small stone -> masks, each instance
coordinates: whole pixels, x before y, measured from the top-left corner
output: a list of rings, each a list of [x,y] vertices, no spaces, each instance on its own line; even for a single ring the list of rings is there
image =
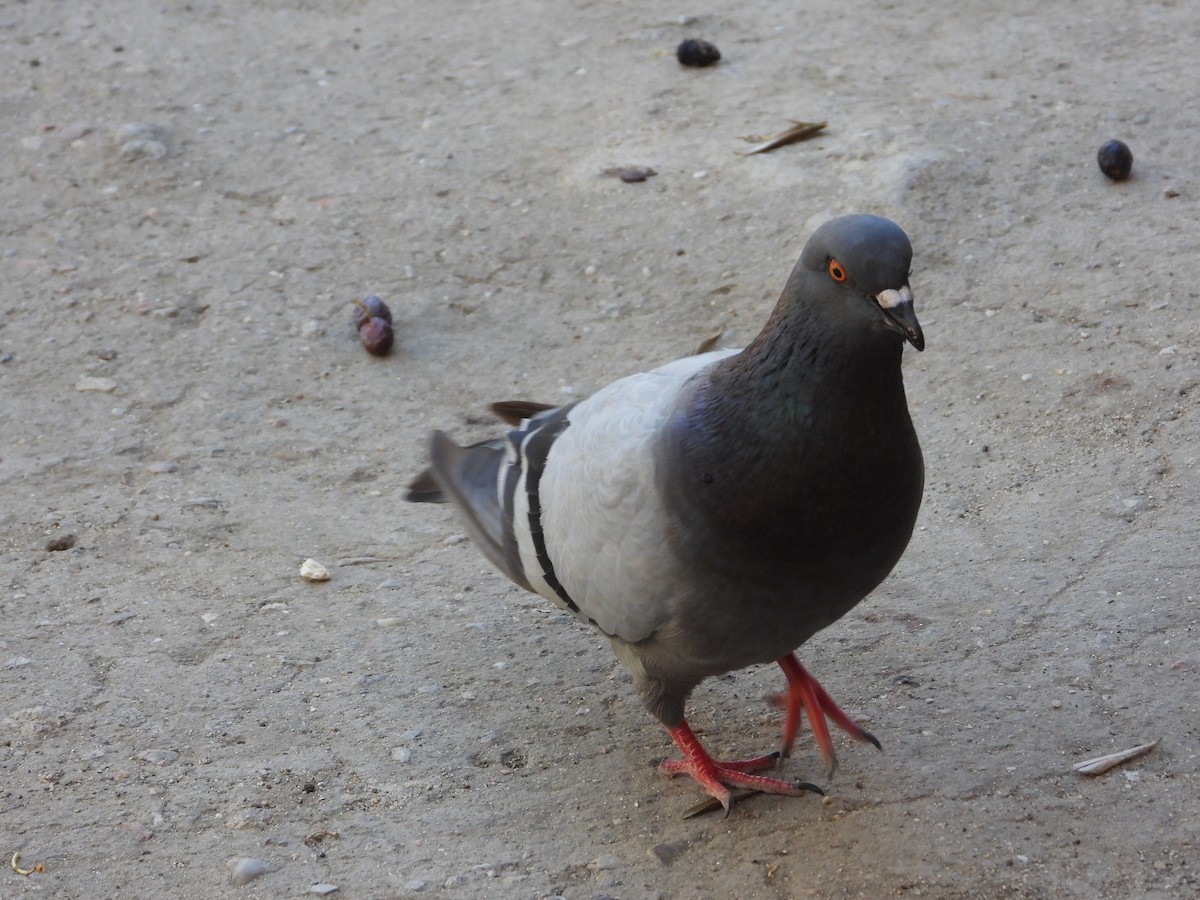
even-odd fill
[[[1131,173],[1133,161],[1133,156],[1131,150],[1124,142],[1117,140],[1109,140],[1099,150],[1097,156],[1099,166],[1102,172],[1111,180],[1120,181],[1127,179]]]
[[[405,889],[414,892],[420,892],[427,886],[427,882],[420,879],[411,879],[405,883]]]
[[[9,659],[5,664],[5,669],[13,669],[28,666],[33,664],[33,660],[26,657],[19,656]]]
[[[339,890],[338,886],[328,883],[316,883],[309,889],[309,893],[320,895],[327,895],[338,891]]]
[[[399,627],[405,624],[405,620],[400,617],[384,617],[376,620],[376,624],[380,627],[390,628]]]
[[[329,569],[319,562],[310,558],[304,561],[300,568],[300,574],[302,578],[311,582],[324,582],[330,580],[331,576]]]
[[[155,748],[144,751],[138,755],[138,758],[154,765],[163,766],[171,764],[178,759],[179,755],[177,752],[167,749]]]
[[[146,466],[147,471],[153,474],[172,474],[179,471],[179,465],[164,461],[152,462]]]
[[[122,145],[119,151],[120,156],[124,161],[153,160],[161,160],[167,155],[168,151],[166,146],[161,142],[149,140],[133,140]]]
[[[83,376],[76,382],[75,389],[82,392],[90,392],[113,393],[117,388],[117,383],[113,380],[109,378],[90,376]]]
[[[265,874],[269,871],[269,866],[262,860],[251,858],[237,858],[231,866],[231,878],[234,884],[242,886]]]
[[[412,757],[412,751],[407,748],[398,747],[392,749],[391,754],[392,760],[401,763],[407,763],[411,761]]]
[[[46,550],[50,552],[59,552],[68,550],[75,546],[77,539],[76,535],[68,533],[56,536],[47,542],[46,546]]]
[[[133,122],[124,124],[115,131],[113,139],[118,146],[134,140],[146,140],[155,141],[166,144],[170,137],[170,130],[158,124]]]
[[[695,39],[686,39],[677,46],[676,55],[680,64],[690,67],[708,67],[719,61],[721,57],[720,52],[716,46],[706,41]]]
[[[656,170],[648,167],[614,167],[603,170],[601,174],[606,177],[614,177],[626,183],[637,183],[646,181],[650,177],[657,175]]]

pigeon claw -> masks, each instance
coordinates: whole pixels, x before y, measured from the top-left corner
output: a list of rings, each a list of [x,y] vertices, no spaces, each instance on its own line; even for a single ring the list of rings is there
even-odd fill
[[[683,754],[683,759],[663,760],[658,767],[660,772],[669,776],[689,774],[712,798],[684,812],[685,818],[721,807],[727,817],[735,801],[757,793],[798,796],[808,793],[824,794],[819,788],[807,782],[787,780],[754,774],[775,767],[781,755],[777,752],[750,759],[726,761],[715,761],[684,721],[678,727],[668,730]]]
[[[776,703],[786,709],[781,754],[789,757],[798,731],[802,710],[808,720],[816,743],[825,763],[827,773],[831,776],[836,769],[837,762],[826,718],[857,741],[869,743],[881,750],[881,744],[873,735],[862,728],[840,709],[817,680],[806,671],[792,653],[777,660],[788,681],[788,690],[776,698]]]

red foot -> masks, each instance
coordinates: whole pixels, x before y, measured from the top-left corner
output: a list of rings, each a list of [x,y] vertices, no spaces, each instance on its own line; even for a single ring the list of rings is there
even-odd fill
[[[722,762],[714,761],[685,721],[669,732],[683,754],[683,759],[663,761],[658,769],[667,775],[690,774],[710,796],[716,799],[728,814],[732,804],[731,787],[744,788],[759,792],[792,796],[798,796],[808,792],[822,793],[819,789],[808,783],[767,777],[750,773],[773,767],[778,759],[778,753],[752,759]]]
[[[782,746],[782,756],[789,757],[799,727],[801,708],[806,715],[812,729],[815,741],[825,762],[827,771],[831,776],[837,765],[826,717],[856,740],[873,744],[878,749],[882,749],[879,741],[849,718],[837,705],[817,680],[806,671],[792,653],[777,660],[788,681],[788,691],[776,697],[776,703],[786,709]]]

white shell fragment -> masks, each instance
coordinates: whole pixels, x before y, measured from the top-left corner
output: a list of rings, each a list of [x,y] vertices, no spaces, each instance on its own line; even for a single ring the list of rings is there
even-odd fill
[[[1156,740],[1128,749],[1101,756],[1074,764],[1073,770],[1078,773],[1092,776],[1101,774],[1120,764],[1133,759],[1156,747],[1160,740]]]
[[[322,582],[330,580],[331,574],[328,568],[316,560],[309,558],[302,563],[300,569],[300,576],[311,582]]]
[[[76,391],[87,392],[111,393],[116,390],[118,385],[113,379],[93,376],[82,376],[75,385]]]

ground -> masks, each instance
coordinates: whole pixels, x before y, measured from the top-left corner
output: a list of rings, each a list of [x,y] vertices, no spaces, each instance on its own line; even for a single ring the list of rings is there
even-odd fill
[[[3,897],[283,897],[336,886],[341,897],[651,898],[862,897],[1182,897],[1200,890],[1197,556],[1198,200],[1194,118],[1200,21],[1189,3],[919,3],[750,0],[727,9],[654,3],[269,0],[255,3],[38,0],[0,4],[0,309],[0,760],[0,850],[43,873],[0,872]],[[905,353],[905,380],[929,475],[918,531],[892,578],[854,611],[800,649],[804,664],[883,741],[883,753],[836,735],[841,767],[828,777],[806,735],[783,771],[823,785],[828,798],[752,798],[722,817],[680,818],[700,792],[650,767],[672,749],[600,636],[489,570],[447,509],[402,502],[434,427],[471,441],[495,433],[485,405],[496,399],[573,400],[617,377],[690,353],[709,336],[734,347],[757,333],[809,233],[829,216],[870,211],[897,219],[915,244],[912,284],[929,347]],[[777,743],[779,670],[764,666],[705,683],[691,703],[693,725],[719,754],[763,753]],[[382,360],[364,352],[350,323],[352,299],[378,292],[395,312],[397,347]],[[819,138],[750,157],[742,137],[783,131],[792,119],[829,121]],[[1077,761],[1159,739],[1152,752],[1092,779],[1071,771]],[[1134,177],[1115,184],[1097,169],[1096,150],[1112,137],[1132,146]],[[715,42],[723,59],[711,70],[681,68],[673,47],[691,35]],[[641,184],[600,174],[620,165],[655,169]],[[309,556],[332,569],[323,585],[299,578]],[[247,858],[267,871],[238,887],[232,872]]]

